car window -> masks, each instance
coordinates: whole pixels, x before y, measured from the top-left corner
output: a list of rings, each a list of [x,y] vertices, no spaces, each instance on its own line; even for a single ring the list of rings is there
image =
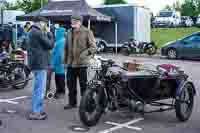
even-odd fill
[[[173,12],[160,12],[159,15],[159,17],[171,17],[173,14]]]
[[[185,39],[184,40],[184,41],[191,42],[192,41],[196,41],[200,42],[200,35],[194,35],[189,37]]]

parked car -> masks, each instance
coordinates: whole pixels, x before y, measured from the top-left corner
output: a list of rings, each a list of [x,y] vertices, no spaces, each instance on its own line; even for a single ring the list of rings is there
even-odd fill
[[[190,27],[193,26],[194,23],[191,17],[187,16],[182,16],[181,19],[181,25],[186,27]]]
[[[180,12],[174,11],[160,11],[158,15],[155,19],[153,23],[154,26],[157,27],[175,27],[180,25],[181,23],[181,17]]]
[[[200,15],[198,15],[196,22],[196,26],[198,26],[199,28],[200,24]]]
[[[185,58],[195,59],[200,58],[200,32],[195,32],[197,33],[193,33],[193,34],[178,40],[171,42],[168,43],[164,45],[161,49],[161,54],[162,56],[166,56],[170,59],[174,59]]]

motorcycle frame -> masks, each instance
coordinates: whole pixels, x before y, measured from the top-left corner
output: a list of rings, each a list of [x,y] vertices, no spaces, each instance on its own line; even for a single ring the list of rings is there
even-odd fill
[[[129,88],[128,87],[128,92],[130,97],[135,97],[136,99],[137,100],[141,102],[145,105],[149,105],[159,107],[167,106],[167,108],[163,108],[147,111],[143,110],[142,114],[146,113],[161,112],[165,111],[174,110],[175,108],[175,102],[180,96],[183,91],[184,85],[188,83],[192,85],[194,89],[193,92],[194,96],[196,94],[196,90],[193,83],[188,81],[188,76],[185,74],[181,76],[181,78],[174,77],[178,85],[176,89],[176,92],[175,97],[169,97],[158,99],[146,100],[142,98],[138,95],[137,94],[133,89]],[[110,93],[109,92],[109,88],[106,88],[108,87],[104,85],[103,90],[104,93],[107,101],[107,103],[112,102],[112,97]],[[98,71],[96,71],[98,76],[100,74],[102,80],[102,75],[104,77],[103,81],[108,80],[107,78],[106,80],[104,76],[105,72]],[[157,102],[161,100],[165,100],[167,99],[171,99],[172,101],[172,103],[171,103]],[[102,68],[103,71],[105,71],[106,68]],[[158,80],[163,80],[160,78],[158,78]],[[107,68],[110,66],[106,66]],[[97,76],[97,80],[98,78]],[[110,81],[106,81],[108,82]],[[156,84],[155,86],[157,86]]]
[[[12,74],[12,70],[16,65],[20,66],[24,66],[24,64],[22,63],[17,62],[13,62],[9,61],[8,63],[4,64],[0,64],[0,72],[1,72],[6,75],[3,75],[7,77]],[[11,84],[8,85],[11,86],[16,84],[20,84],[25,81],[17,81]],[[31,72],[31,70],[27,67],[29,66],[25,66],[24,72],[25,71],[30,74]],[[27,78],[27,79],[24,80],[26,81],[31,80],[31,78]]]
[[[163,108],[147,111],[143,110],[142,114],[146,113],[161,112],[172,110],[176,109],[175,108],[175,101],[180,97],[182,92],[183,92],[184,85],[188,83],[192,85],[194,89],[193,90],[193,94],[196,95],[196,90],[193,83],[188,81],[187,78],[183,78],[181,79],[176,79],[176,81],[178,85],[176,89],[176,92],[175,97],[168,97],[160,99],[150,100],[145,100],[138,95],[137,95],[135,91],[129,88],[128,89],[129,95],[132,95],[133,96],[138,100],[142,102],[143,102],[144,105],[148,105],[147,104],[152,106],[161,107],[165,106],[168,108]],[[164,100],[168,100],[166,99],[170,99],[172,100],[171,104],[163,102],[159,102],[157,101]],[[186,76],[185,74],[184,76]]]

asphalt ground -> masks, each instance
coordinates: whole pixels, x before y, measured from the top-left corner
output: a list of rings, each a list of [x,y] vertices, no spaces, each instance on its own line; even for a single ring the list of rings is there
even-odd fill
[[[199,105],[200,101],[199,93],[200,89],[200,61],[180,60],[168,60],[157,56],[153,57],[139,56],[127,56],[111,54],[103,54],[102,56],[107,58],[111,58],[120,63],[126,60],[136,59],[144,63],[151,63],[156,64],[169,63],[177,65],[184,69],[194,83],[197,90],[197,94],[192,115],[189,121],[183,123],[178,121],[176,118],[175,112],[174,110],[170,111],[146,114],[142,116],[138,114],[117,112],[113,113],[108,113],[104,114],[98,124],[87,131],[87,133],[162,133],[200,133],[200,128],[199,124],[200,120],[200,109]],[[48,114],[48,119],[44,121],[33,121],[27,120],[27,116],[31,111],[31,96],[32,92],[31,81],[28,86],[23,90],[16,90],[0,91],[0,120],[4,121],[0,128],[0,133],[79,133],[72,131],[71,127],[81,125],[78,114],[78,109],[66,110],[63,109],[64,105],[64,97],[58,100],[45,100],[45,110]],[[52,79],[52,86],[55,87],[54,82]],[[147,106],[146,109],[152,109]]]

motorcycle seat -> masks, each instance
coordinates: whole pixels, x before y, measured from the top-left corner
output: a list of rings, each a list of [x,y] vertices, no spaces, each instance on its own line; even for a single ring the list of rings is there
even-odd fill
[[[170,72],[172,70],[177,70],[179,68],[177,66],[170,64],[162,64],[158,66],[164,69],[168,72]]]

